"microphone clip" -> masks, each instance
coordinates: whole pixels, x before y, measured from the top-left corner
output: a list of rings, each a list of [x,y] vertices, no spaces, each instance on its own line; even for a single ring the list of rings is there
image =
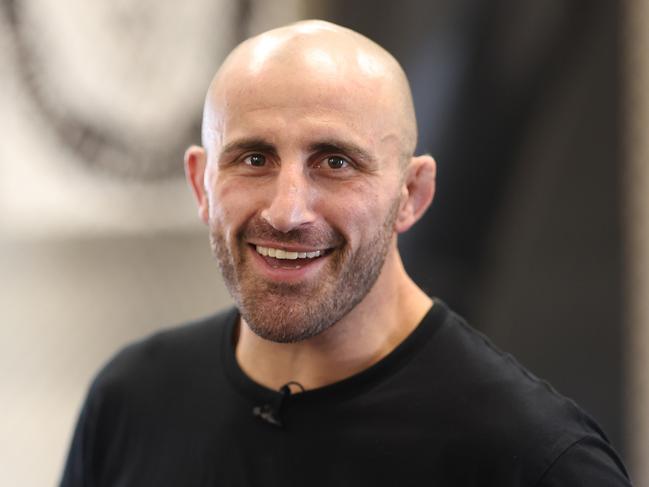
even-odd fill
[[[281,414],[286,399],[292,394],[290,386],[293,385],[298,387],[302,393],[305,391],[304,387],[297,382],[291,381],[281,387],[277,398],[272,403],[268,403],[258,406],[253,407],[253,415],[261,420],[279,428],[284,428],[284,423]]]

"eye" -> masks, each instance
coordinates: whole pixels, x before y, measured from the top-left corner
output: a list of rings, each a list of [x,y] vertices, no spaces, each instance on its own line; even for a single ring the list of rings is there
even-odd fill
[[[326,163],[330,169],[341,169],[349,166],[349,162],[344,158],[339,156],[330,156],[326,158]]]
[[[266,163],[266,159],[264,155],[255,153],[257,154],[252,154],[245,157],[244,159],[244,163],[250,166],[257,167],[261,167],[265,165]]]

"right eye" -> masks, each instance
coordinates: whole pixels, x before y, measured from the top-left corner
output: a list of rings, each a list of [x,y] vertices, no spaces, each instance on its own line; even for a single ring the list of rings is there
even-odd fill
[[[244,163],[250,166],[257,167],[261,167],[265,165],[266,163],[266,159],[264,155],[255,153],[247,156],[244,159]]]

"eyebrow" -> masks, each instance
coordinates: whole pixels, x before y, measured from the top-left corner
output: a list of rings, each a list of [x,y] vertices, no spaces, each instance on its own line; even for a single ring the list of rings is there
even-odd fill
[[[221,156],[236,152],[255,151],[269,153],[276,156],[277,152],[275,146],[260,138],[247,138],[233,141],[225,146],[221,152]]]

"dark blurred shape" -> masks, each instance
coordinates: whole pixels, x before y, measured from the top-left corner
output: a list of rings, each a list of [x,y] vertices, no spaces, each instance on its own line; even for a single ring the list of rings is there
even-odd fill
[[[624,450],[623,398],[625,377],[622,362],[624,327],[620,172],[622,168],[620,99],[620,6],[619,2],[550,0],[542,2],[507,0],[410,1],[364,0],[351,3],[331,0],[329,19],[366,34],[390,50],[404,65],[412,84],[420,127],[419,152],[431,152],[439,162],[438,195],[425,219],[399,239],[408,271],[428,293],[442,297],[525,365],[590,411],[608,432],[617,449]]]

